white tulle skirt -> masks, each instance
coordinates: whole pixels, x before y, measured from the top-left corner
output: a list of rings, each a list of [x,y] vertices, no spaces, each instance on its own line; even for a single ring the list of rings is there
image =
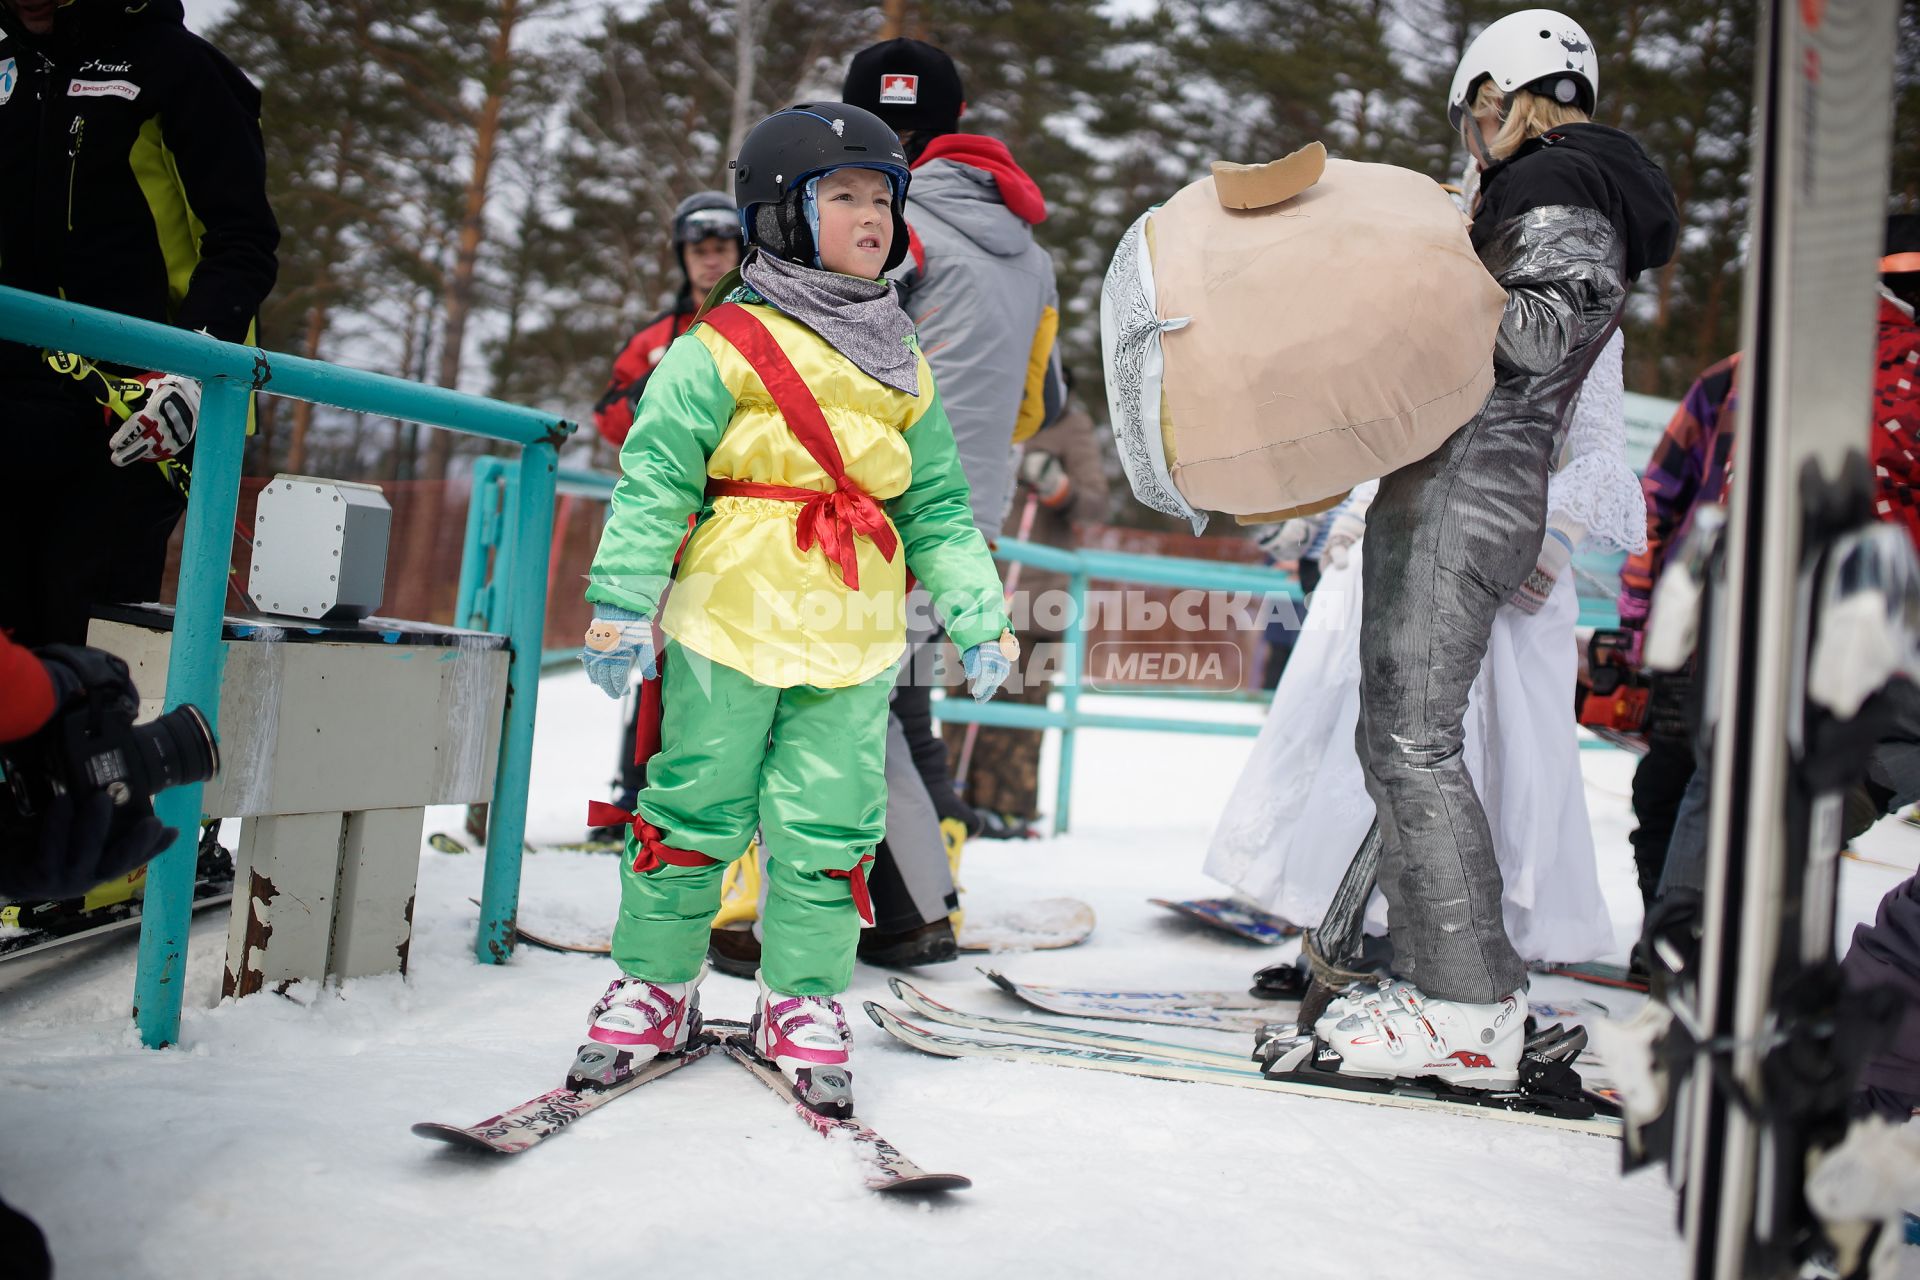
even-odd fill
[[[1613,949],[1613,927],[1598,884],[1573,712],[1578,605],[1570,574],[1563,576],[1539,615],[1503,607],[1496,616],[1487,655],[1472,689],[1465,732],[1465,759],[1486,810],[1504,883],[1504,913],[1509,935],[1523,959],[1573,962],[1594,959]],[[1358,709],[1362,540],[1345,568],[1325,570],[1261,731],[1210,844],[1205,871],[1265,909],[1303,926],[1317,925],[1374,815],[1354,746]],[[1369,932],[1386,932],[1385,901],[1377,892],[1369,908]]]

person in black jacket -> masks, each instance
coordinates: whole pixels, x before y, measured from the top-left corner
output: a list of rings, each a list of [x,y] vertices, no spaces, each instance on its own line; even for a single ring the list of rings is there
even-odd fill
[[[238,341],[252,341],[254,318],[276,275],[277,224],[267,201],[258,91],[226,57],[184,27],[180,0],[0,0],[0,284]],[[196,382],[176,375],[94,367],[25,345],[0,341],[0,441],[13,476],[0,509],[0,540],[10,563],[0,578],[0,624],[27,645],[82,642],[95,604],[158,598],[169,536],[182,509],[200,392]]]

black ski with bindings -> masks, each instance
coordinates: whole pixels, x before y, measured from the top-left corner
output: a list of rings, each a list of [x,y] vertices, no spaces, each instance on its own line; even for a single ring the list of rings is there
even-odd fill
[[[1711,540],[1717,521],[1696,519],[1696,535],[1679,548],[1657,587],[1644,650],[1652,668],[1677,670],[1699,633],[1712,752],[1712,817],[1704,892],[1694,904],[1673,900],[1649,922],[1644,946],[1655,996],[1614,1053],[1629,1107],[1628,1163],[1665,1161],[1677,1186],[1694,1280],[1863,1275],[1875,1214],[1858,1205],[1813,1204],[1808,1181],[1847,1138],[1849,1094],[1868,1043],[1888,1015],[1846,988],[1834,958],[1833,931],[1843,793],[1860,778],[1884,724],[1881,691],[1890,676],[1915,673],[1916,559],[1903,528],[1878,522],[1869,456],[1875,260],[1885,206],[1898,5],[1894,0],[1764,0],[1759,6],[1738,434],[1724,538]]]
[[[142,867],[123,882],[117,881],[80,898],[36,903],[23,902],[0,905],[0,962],[15,960],[55,948],[131,929],[141,922],[145,871]],[[233,895],[234,869],[231,855],[211,838],[213,829],[209,827],[198,850],[191,911],[196,912],[230,904]]]

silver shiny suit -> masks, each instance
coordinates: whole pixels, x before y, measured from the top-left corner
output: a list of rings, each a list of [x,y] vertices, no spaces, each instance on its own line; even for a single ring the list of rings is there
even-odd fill
[[[1379,882],[1389,904],[1397,973],[1436,999],[1492,1003],[1524,985],[1526,969],[1504,932],[1501,880],[1486,816],[1463,761],[1467,698],[1487,648],[1495,613],[1535,567],[1545,531],[1549,474],[1574,396],[1617,321],[1629,285],[1624,244],[1607,216],[1586,207],[1550,206],[1531,209],[1497,227],[1479,251],[1484,265],[1510,295],[1496,341],[1496,385],[1482,411],[1433,454],[1384,478],[1369,515],[1365,554],[1358,751],[1383,832]]]

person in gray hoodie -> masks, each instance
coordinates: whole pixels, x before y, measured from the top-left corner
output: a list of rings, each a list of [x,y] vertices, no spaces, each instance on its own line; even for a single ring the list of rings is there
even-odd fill
[[[939,384],[971,493],[975,523],[991,544],[1000,536],[1012,500],[1019,443],[1057,416],[1066,398],[1055,349],[1059,304],[1053,264],[1032,230],[1048,216],[1042,191],[1000,141],[957,131],[966,103],[960,73],[947,53],[920,40],[896,39],[871,46],[851,60],[841,100],[874,112],[899,134],[913,172],[915,200],[908,210],[909,256],[892,274]],[[927,662],[910,656],[895,696],[896,717],[890,734],[888,835],[871,876],[877,923],[863,939],[862,956],[874,963],[916,964],[958,955],[946,915],[958,902],[937,819],[956,804],[942,751],[910,742],[902,725],[929,725]],[[910,638],[921,649],[933,634],[912,628],[922,609],[909,614]]]

